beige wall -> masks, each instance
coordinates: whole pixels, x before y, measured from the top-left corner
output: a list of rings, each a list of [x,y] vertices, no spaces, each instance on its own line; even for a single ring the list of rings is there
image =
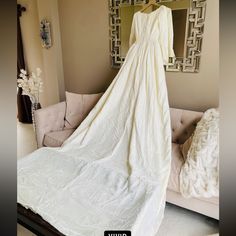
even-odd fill
[[[48,97],[48,103],[53,104],[60,100],[64,100],[65,95],[64,88],[64,82],[62,56],[61,46],[60,29],[58,11],[58,0],[37,0],[39,19],[46,18],[51,24],[52,46],[50,49],[43,49],[43,56],[45,75],[47,79]]]
[[[23,41],[24,53],[27,69],[30,72],[34,71],[39,66],[42,70],[42,77],[44,84],[44,90],[42,94],[40,94],[40,102],[43,107],[56,103],[60,100],[64,100],[64,85],[63,70],[61,50],[60,35],[60,31],[58,15],[57,0],[18,0],[17,2],[22,5],[26,7],[26,12],[23,13],[21,19],[20,17],[21,25],[22,37]],[[40,38],[40,32],[39,21],[45,17],[52,23],[52,34],[53,46],[49,50],[42,48]]]
[[[60,24],[61,28],[61,35],[64,70],[65,86],[67,91],[82,93],[93,93],[103,91],[110,83],[114,77],[117,71],[111,68],[110,64],[109,49],[109,29],[108,6],[108,0],[88,0],[84,1],[74,0],[58,0]]]
[[[61,30],[62,50],[63,54],[65,85],[67,90],[82,93],[90,93],[103,91],[109,84],[116,75],[117,70],[111,69],[109,53],[109,29],[108,6],[107,0],[88,0],[84,1],[72,0],[58,0]],[[219,1],[215,0],[207,0],[207,10],[200,73],[193,73],[171,72],[167,72],[167,83],[169,96],[170,106],[188,109],[200,110],[204,110],[210,107],[214,107],[218,105],[219,53],[219,38],[218,34],[219,20]]]
[[[210,107],[214,107],[218,106],[218,100],[219,94],[218,90],[219,78],[219,0],[207,0],[206,18],[205,25],[202,53],[200,69],[200,73],[181,73],[169,72],[166,74],[170,106],[180,108],[199,110],[199,111],[204,110]]]
[[[26,68],[29,72],[34,71],[38,67],[40,67],[43,71],[43,59],[42,52],[39,35],[39,23],[38,16],[37,1],[35,0],[18,0],[17,3],[21,4],[26,7],[26,11],[22,13],[22,15],[20,19],[21,28],[24,53]],[[47,96],[45,92],[41,94],[40,95],[40,101],[43,107],[47,104]],[[45,79],[44,74],[43,72],[42,77],[44,83],[45,85]]]
[[[110,64],[109,47],[109,29],[108,6],[107,0],[88,0],[84,1],[72,0],[18,0],[18,2],[26,6],[27,10],[21,19],[23,40],[25,51],[26,60],[29,70],[33,70],[38,66],[42,68],[44,73],[45,86],[45,90],[44,94],[41,98],[43,104],[48,105],[64,99],[64,79],[65,81],[65,89],[69,91],[81,93],[92,93],[104,91],[116,75],[117,70],[111,68]],[[219,55],[219,2],[216,0],[207,0],[207,8],[200,73],[166,72],[170,106],[175,107],[198,110],[204,110],[210,107],[218,106]],[[52,25],[53,47],[48,50],[41,48],[39,36],[39,19],[46,17],[51,21]]]

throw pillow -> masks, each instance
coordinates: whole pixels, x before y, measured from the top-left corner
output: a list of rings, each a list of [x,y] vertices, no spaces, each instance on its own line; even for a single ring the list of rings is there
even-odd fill
[[[79,94],[68,92],[66,92],[66,109],[65,124],[65,128],[69,129],[73,128],[77,128],[80,124],[86,117],[88,114],[96,104],[102,95],[104,93],[92,94]]]

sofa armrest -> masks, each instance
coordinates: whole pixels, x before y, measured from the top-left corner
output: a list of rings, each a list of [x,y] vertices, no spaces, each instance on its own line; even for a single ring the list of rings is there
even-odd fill
[[[62,130],[64,127],[65,121],[66,103],[62,102],[57,104],[49,106],[45,108],[39,109],[34,112],[35,126],[37,144],[38,148],[39,148],[43,146],[44,135],[49,132]]]

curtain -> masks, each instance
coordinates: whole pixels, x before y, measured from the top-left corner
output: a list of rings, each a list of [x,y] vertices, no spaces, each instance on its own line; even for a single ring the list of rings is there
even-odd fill
[[[22,88],[18,88],[17,97],[17,98],[18,120],[23,123],[32,123],[31,104],[31,102],[28,96],[26,95],[22,95]],[[20,71],[20,69],[25,69],[25,65],[24,56],[22,39],[20,23],[20,19],[23,7],[19,4],[17,4],[17,78],[18,78]]]

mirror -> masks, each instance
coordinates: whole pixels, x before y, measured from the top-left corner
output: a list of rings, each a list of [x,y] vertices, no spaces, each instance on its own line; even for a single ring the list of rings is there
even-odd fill
[[[159,0],[158,3],[166,6],[172,9],[174,37],[174,49],[176,58],[170,59],[171,65],[166,66],[166,70],[169,71],[198,72],[200,65],[200,59],[202,40],[204,24],[205,14],[206,0]],[[110,0],[110,20],[111,52],[112,66],[118,68],[122,65],[129,47],[129,38],[133,15],[142,8],[142,5],[146,3],[146,1],[134,0]],[[156,9],[151,9],[148,11],[152,11]]]

